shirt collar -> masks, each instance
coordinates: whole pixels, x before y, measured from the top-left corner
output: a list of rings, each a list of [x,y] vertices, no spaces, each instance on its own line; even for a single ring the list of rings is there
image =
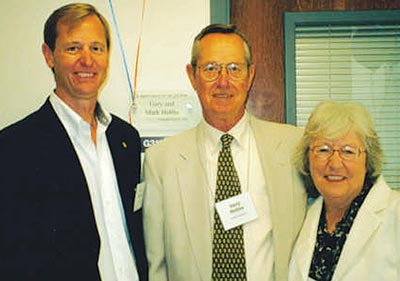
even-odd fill
[[[82,117],[73,110],[61,99],[53,92],[50,96],[50,102],[56,112],[57,115],[61,120],[67,131],[74,135],[78,135],[80,129],[84,126],[90,126]],[[95,110],[95,116],[98,122],[106,128],[108,127],[111,122],[112,117],[110,113],[103,109],[103,107],[97,102]]]
[[[228,132],[224,132],[217,129],[206,122],[204,118],[201,119],[200,127],[203,137],[204,144],[209,147],[213,147],[213,152],[219,151],[221,147],[221,143],[220,139],[222,135],[227,133],[233,136],[234,138],[231,144],[237,146],[241,149],[245,147],[246,136],[249,129],[249,116],[246,110],[242,117]]]

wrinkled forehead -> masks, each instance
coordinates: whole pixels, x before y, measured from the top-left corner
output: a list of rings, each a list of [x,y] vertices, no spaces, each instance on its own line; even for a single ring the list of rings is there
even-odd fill
[[[208,34],[201,39],[199,43],[199,53],[198,62],[210,62],[212,61],[220,63],[239,62],[245,62],[245,51],[244,42],[238,35],[234,34],[211,33],[213,34]]]

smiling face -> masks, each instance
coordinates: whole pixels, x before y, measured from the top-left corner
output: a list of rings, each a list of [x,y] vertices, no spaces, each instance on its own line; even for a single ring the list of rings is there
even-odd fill
[[[197,93],[201,103],[205,120],[210,124],[219,129],[226,131],[240,120],[244,113],[247,96],[249,90],[254,76],[254,65],[249,65],[248,74],[244,79],[238,80],[231,79],[226,73],[226,69],[222,69],[219,77],[214,81],[205,81],[198,69],[194,70],[192,65],[187,65],[187,73],[193,87]],[[231,63],[246,64],[244,44],[242,39],[237,34],[232,34],[213,33],[207,35],[200,40],[200,50],[197,62],[197,66],[204,65],[209,63],[226,64]],[[218,125],[222,120],[224,124],[228,124],[228,128],[222,128]]]
[[[48,66],[53,69],[56,83],[56,94],[68,104],[74,104],[83,100],[96,102],[99,91],[107,76],[109,60],[109,52],[107,45],[104,28],[97,16],[93,15],[89,15],[74,25],[72,26],[60,21],[57,27],[57,35],[54,52],[47,45],[43,43],[42,50]]]
[[[332,141],[317,137],[312,140],[310,147],[314,147],[322,145],[328,145],[334,149],[339,149],[345,146],[350,146],[361,150],[362,152],[355,159],[349,160],[343,160],[336,150],[331,157],[325,160],[320,159],[310,151],[308,154],[309,159],[311,176],[318,191],[323,197],[326,204],[339,208],[347,208],[355,197],[361,192],[366,174],[366,156],[365,149],[361,140],[358,135],[353,132],[350,132],[339,139]]]

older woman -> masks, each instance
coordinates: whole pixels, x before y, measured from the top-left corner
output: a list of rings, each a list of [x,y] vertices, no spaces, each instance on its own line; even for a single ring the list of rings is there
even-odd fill
[[[297,281],[306,280],[347,280],[400,281],[400,192],[391,190],[380,174],[382,165],[382,153],[372,120],[365,107],[360,104],[351,102],[343,103],[328,101],[319,104],[309,118],[303,137],[297,149],[294,159],[295,165],[302,176],[308,193],[310,197],[318,197],[309,207],[306,219],[293,251],[289,272],[289,280]]]

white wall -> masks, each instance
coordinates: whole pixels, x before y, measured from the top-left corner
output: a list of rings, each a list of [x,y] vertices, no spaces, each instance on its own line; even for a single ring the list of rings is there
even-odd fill
[[[51,72],[47,67],[41,53],[41,45],[43,41],[43,24],[51,12],[62,5],[73,1],[51,0],[36,0],[14,1],[2,1],[0,12],[1,39],[0,50],[0,129],[18,120],[39,107],[44,101],[54,87],[54,80]],[[145,15],[142,32],[142,43],[137,84],[138,93],[144,92],[171,93],[183,92],[195,95],[185,74],[185,65],[190,61],[190,49],[193,38],[202,28],[209,23],[209,0],[146,0]],[[93,3],[109,21],[112,28],[112,48],[109,80],[101,95],[101,100],[107,109],[125,119],[129,121],[130,94],[117,37],[114,28],[108,0],[99,0],[95,1],[82,1]],[[142,14],[142,0],[111,0],[114,6],[132,80],[133,81],[134,68]]]

